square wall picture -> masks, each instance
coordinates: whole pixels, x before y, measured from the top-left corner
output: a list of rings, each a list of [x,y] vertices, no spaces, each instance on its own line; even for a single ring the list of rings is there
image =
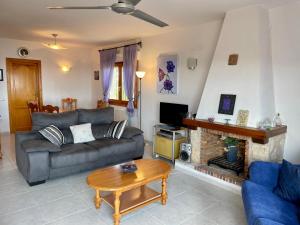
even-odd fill
[[[236,97],[236,95],[226,94],[221,94],[220,99],[218,113],[220,114],[233,115],[235,103]]]

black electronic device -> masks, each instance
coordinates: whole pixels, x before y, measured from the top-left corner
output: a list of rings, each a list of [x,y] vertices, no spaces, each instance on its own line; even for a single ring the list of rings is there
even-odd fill
[[[176,127],[180,127],[184,126],[182,120],[183,122],[183,118],[185,118],[188,112],[188,105],[182,104],[168,103],[164,102],[160,102],[160,123],[161,123]]]

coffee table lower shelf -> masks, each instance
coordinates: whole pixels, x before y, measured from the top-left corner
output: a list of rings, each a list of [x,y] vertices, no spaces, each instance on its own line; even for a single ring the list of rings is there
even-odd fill
[[[122,193],[120,197],[120,214],[124,215],[136,209],[157,201],[160,201],[162,195],[154,190],[144,185],[144,186],[139,187]],[[114,209],[114,202],[115,198],[113,194],[113,193],[106,196],[103,196],[102,199],[107,203]]]

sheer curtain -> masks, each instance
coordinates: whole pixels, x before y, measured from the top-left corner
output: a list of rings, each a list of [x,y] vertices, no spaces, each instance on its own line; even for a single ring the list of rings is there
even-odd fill
[[[100,55],[100,67],[102,75],[102,79],[103,95],[103,100],[106,102],[108,102],[109,96],[109,92],[112,80],[112,79],[116,57],[117,49],[115,48],[116,49],[101,50],[99,51]]]
[[[124,47],[123,56],[123,70],[124,74],[123,75],[124,83],[125,93],[128,99],[127,111],[130,118],[131,117],[132,117],[134,113],[134,84],[135,76],[137,61],[137,45],[135,44],[133,45],[126,46]]]

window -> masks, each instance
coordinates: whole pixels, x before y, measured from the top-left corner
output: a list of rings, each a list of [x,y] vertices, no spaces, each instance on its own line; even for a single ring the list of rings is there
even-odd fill
[[[110,91],[109,96],[109,104],[113,105],[124,106],[126,107],[128,103],[128,99],[125,93],[124,83],[123,76],[123,62],[117,62],[115,64],[112,82]],[[137,92],[137,79],[135,79],[134,92],[134,107],[137,108],[137,98],[136,100]]]

